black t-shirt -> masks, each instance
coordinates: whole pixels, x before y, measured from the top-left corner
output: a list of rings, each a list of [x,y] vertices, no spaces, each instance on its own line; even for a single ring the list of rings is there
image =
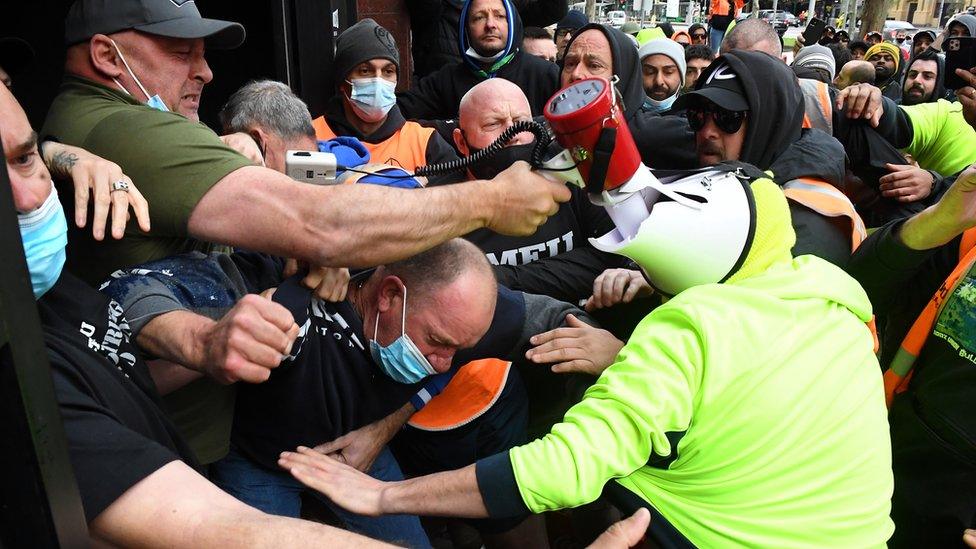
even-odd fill
[[[892,404],[892,427],[895,432],[901,428],[898,412],[903,409],[911,416],[917,416],[927,428],[956,451],[976,461],[976,414],[972,413],[973,391],[976,386],[976,266],[963,274],[955,289],[943,296],[943,304],[932,330],[914,363],[914,368],[908,391],[896,396]],[[885,324],[882,345],[881,365],[886,368],[893,360],[900,344],[914,322],[960,260],[960,238],[933,250],[918,251],[907,248],[896,236],[902,221],[895,221],[879,229],[859,247],[852,259],[849,272],[861,283],[872,302],[877,318]]]
[[[943,440],[976,461],[976,414],[972,413],[976,383],[976,264],[962,275],[955,289],[947,295],[931,332],[916,361],[909,393],[896,400],[897,405],[911,406],[916,414]]]
[[[381,371],[371,358],[365,332],[372,330],[373,319],[362,319],[349,302],[329,303],[315,297],[300,284],[301,275],[283,279],[283,260],[263,253],[241,252],[230,254],[191,254],[172,257],[138,266],[113,278],[103,290],[120,301],[135,321],[136,332],[155,316],[180,308],[219,318],[245,295],[277,287],[273,299],[290,311],[300,330],[289,357],[272,372],[268,381],[258,384],[239,383],[231,440],[242,453],[255,462],[276,471],[279,453],[300,445],[311,446],[327,442],[390,414],[404,405],[428,380],[410,385],[397,383]],[[499,287],[494,319],[488,332],[474,348],[456,353],[455,366],[477,358],[501,357],[522,339],[526,308],[520,294]],[[366,271],[355,276],[370,276]]]
[[[268,381],[260,384],[240,384],[236,408],[232,440],[242,453],[263,466],[276,470],[279,453],[302,445],[311,447],[334,439],[386,416],[400,408],[431,380],[427,378],[416,384],[400,384],[382,372],[370,355],[365,327],[372,329],[372,319],[362,320],[349,301],[331,303],[313,297],[310,291],[301,286],[298,277],[292,277],[279,284],[273,299],[291,312],[300,328],[300,335],[293,346],[291,357],[274,370]],[[478,358],[507,356],[520,340],[525,318],[525,305],[518,293],[499,286],[494,319],[486,334],[473,348],[462,350],[455,354],[453,365],[459,366]]]
[[[55,391],[66,432],[69,454],[79,488],[87,521],[92,521],[128,489],[169,462],[180,459],[197,466],[191,452],[161,409],[158,394],[145,364],[130,339],[129,326],[123,315],[121,306],[68,273],[63,273],[55,286],[37,302],[52,370]]]
[[[361,319],[348,301],[332,303],[317,299],[293,277],[279,285],[273,299],[290,310],[301,330],[290,357],[274,370],[268,381],[260,384],[239,384],[232,441],[247,457],[268,468],[276,469],[279,453],[302,445],[311,447],[331,440],[388,415],[406,403],[419,386],[395,383],[372,362]]]
[[[547,296],[573,304],[591,296],[594,279],[606,269],[623,266],[626,258],[594,249],[587,239],[602,236],[614,227],[604,208],[592,204],[582,189],[572,186],[573,199],[560,205],[558,211],[553,215],[530,236],[508,236],[486,229],[477,229],[462,237],[479,247],[493,266],[499,283],[511,289]]]

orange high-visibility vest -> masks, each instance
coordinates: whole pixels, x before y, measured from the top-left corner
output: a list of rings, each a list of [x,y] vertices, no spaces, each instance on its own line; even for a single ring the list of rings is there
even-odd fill
[[[811,79],[802,78],[798,79],[804,98],[804,115],[802,127],[819,129],[831,135],[833,134],[832,125],[832,117],[833,111],[829,94],[829,86],[825,83]]]
[[[710,9],[710,15],[717,15],[722,16],[729,15],[730,0],[711,0]],[[734,16],[738,16],[744,4],[744,0],[734,0]]]
[[[976,262],[976,229],[969,229],[963,233],[960,244],[959,254],[960,260],[958,264],[935,293],[907,333],[883,377],[887,405],[890,407],[895,396],[907,390],[914,370],[914,363],[931,334],[942,307],[955,290],[963,276]]]
[[[387,164],[401,168],[412,173],[416,168],[427,164],[426,155],[428,143],[435,130],[431,128],[426,128],[408,120],[403,126],[389,138],[379,143],[369,143],[364,141],[363,144],[370,153],[370,163]],[[315,118],[313,125],[317,139],[322,140],[334,139],[337,135],[332,131],[324,117]]]
[[[847,217],[851,223],[852,253],[867,236],[866,228],[850,199],[835,187],[825,182],[809,178],[798,178],[790,181],[783,185],[784,194],[789,198],[827,217]]]
[[[411,417],[408,424],[418,429],[429,431],[444,431],[457,428],[469,423],[487,412],[500,396],[506,385],[511,362],[495,359],[483,359],[470,362],[462,366],[441,393],[430,399],[425,406]]]

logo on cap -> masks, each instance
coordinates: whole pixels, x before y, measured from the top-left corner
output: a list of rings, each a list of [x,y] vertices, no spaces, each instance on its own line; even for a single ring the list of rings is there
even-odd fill
[[[711,73],[705,83],[705,85],[711,84],[712,80],[731,80],[737,77],[728,64],[722,64]]]
[[[374,32],[379,43],[383,46],[393,55],[397,54],[397,50],[392,36],[387,29],[381,26],[375,26]]]

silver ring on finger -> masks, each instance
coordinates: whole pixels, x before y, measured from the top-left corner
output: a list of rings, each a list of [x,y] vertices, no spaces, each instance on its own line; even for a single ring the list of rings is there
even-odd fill
[[[128,182],[124,180],[118,180],[111,184],[111,192],[121,191],[125,192],[129,192],[130,187]]]

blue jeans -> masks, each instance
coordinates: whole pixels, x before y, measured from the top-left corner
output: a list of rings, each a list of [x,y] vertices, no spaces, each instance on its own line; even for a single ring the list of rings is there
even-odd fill
[[[718,56],[721,45],[721,43],[724,38],[725,31],[719,30],[714,28],[710,28],[709,33],[709,46],[716,56],[717,54]]]
[[[301,502],[301,493],[307,491],[324,503],[343,521],[349,530],[383,541],[415,548],[428,548],[432,546],[416,515],[389,515],[378,517],[367,517],[351,513],[336,505],[320,493],[307,488],[285,471],[274,471],[266,469],[240,454],[233,446],[228,455],[210,467],[210,478],[218,486],[244,503],[271,514],[296,518],[300,516]],[[370,476],[380,480],[389,481],[402,480],[403,476],[398,464],[388,448],[383,448],[369,472]]]

